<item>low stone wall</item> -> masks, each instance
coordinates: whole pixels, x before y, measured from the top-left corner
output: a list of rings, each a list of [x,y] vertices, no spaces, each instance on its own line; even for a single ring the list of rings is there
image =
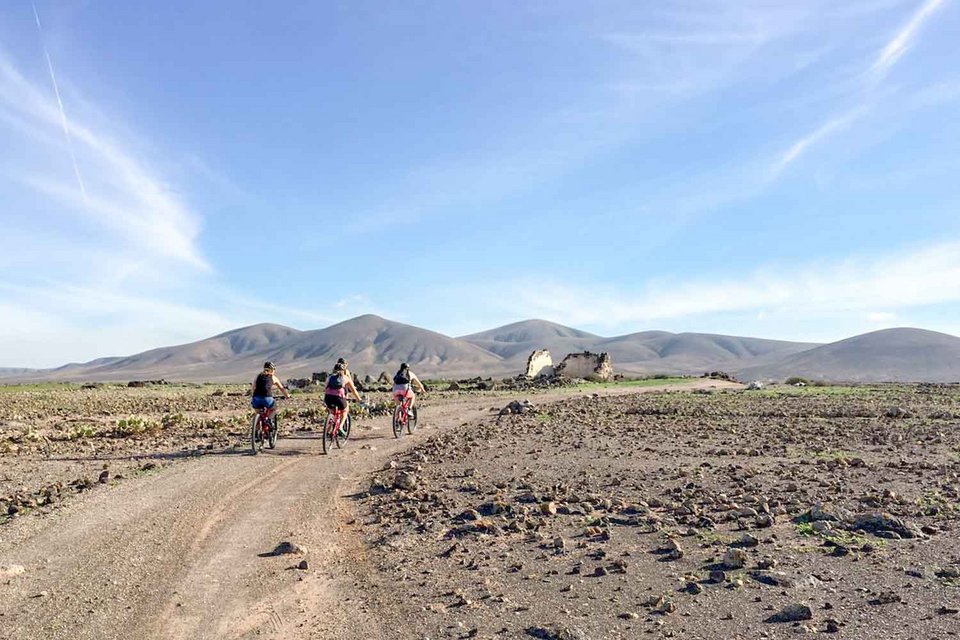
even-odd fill
[[[561,363],[555,369],[557,375],[569,378],[578,378],[602,380],[609,380],[613,375],[612,363],[608,353],[595,354],[588,351],[580,353],[574,353],[567,355]]]

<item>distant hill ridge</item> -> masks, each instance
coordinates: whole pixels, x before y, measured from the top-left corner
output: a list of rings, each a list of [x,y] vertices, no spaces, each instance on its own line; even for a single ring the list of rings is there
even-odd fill
[[[124,357],[110,357],[43,370],[0,369],[3,380],[100,380],[161,379],[189,381],[247,381],[268,359],[276,362],[283,377],[298,377],[329,370],[338,357],[348,358],[355,373],[376,375],[407,362],[421,375],[451,378],[478,375],[514,375],[522,371],[530,351],[547,347],[557,361],[568,353],[585,350],[610,352],[616,371],[634,374],[696,374],[721,369],[746,379],[785,378],[792,375],[836,381],[922,381],[943,382],[960,380],[960,337],[920,329],[902,328],[873,332],[826,345],[711,334],[646,331],[608,338],[544,320],[528,320],[457,338],[372,315],[363,315],[322,329],[300,330],[276,324],[263,323],[237,329],[191,343],[159,348]]]
[[[864,334],[797,353],[772,363],[745,368],[740,374],[752,378],[781,378],[797,376],[823,380],[838,380],[856,382],[885,381],[894,382],[960,382],[960,338],[947,334],[915,328],[894,328]]]

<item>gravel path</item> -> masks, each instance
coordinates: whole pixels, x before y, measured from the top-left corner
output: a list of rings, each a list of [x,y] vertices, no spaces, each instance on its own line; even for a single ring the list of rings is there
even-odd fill
[[[354,516],[355,501],[348,497],[393,456],[424,438],[424,432],[395,441],[385,417],[365,423],[345,449],[323,457],[315,434],[282,438],[276,450],[256,456],[226,453],[185,460],[116,484],[98,487],[48,515],[20,518],[0,528],[0,565],[23,565],[24,574],[0,578],[0,639],[111,638],[375,638],[416,637],[417,620],[410,620],[408,629],[383,628],[380,622],[391,603],[375,602],[372,593],[390,593],[390,577],[380,574],[367,559],[361,526]],[[451,429],[489,415],[491,407],[506,404],[503,398],[468,397],[439,400],[422,412],[425,431]],[[282,541],[292,541],[303,549],[302,554],[267,555]],[[538,403],[573,395],[569,390],[533,396]],[[654,391],[655,387],[629,390],[605,389],[602,394]],[[712,380],[685,386],[724,384]]]

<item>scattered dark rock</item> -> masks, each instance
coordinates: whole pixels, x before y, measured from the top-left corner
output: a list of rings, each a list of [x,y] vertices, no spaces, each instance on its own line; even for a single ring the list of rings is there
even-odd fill
[[[745,567],[748,562],[748,556],[746,552],[738,548],[730,548],[724,555],[722,561],[723,566],[728,569],[739,569]]]
[[[393,482],[394,489],[395,488],[407,491],[415,491],[418,487],[418,480],[415,474],[408,472],[403,472],[396,475]]]
[[[270,556],[274,556],[298,554],[302,554],[306,551],[301,547],[294,543],[289,541],[284,541],[276,546],[273,551],[262,555]]]
[[[770,623],[784,623],[804,621],[812,619],[812,610],[806,604],[796,603],[788,606],[766,619],[765,622]]]
[[[572,627],[549,628],[537,627],[531,627],[526,630],[527,635],[542,640],[588,640],[587,635],[579,629]]]
[[[885,512],[870,512],[857,515],[852,524],[852,529],[858,529],[873,533],[876,535],[880,532],[893,532],[901,538],[921,538],[925,536],[915,524]]]

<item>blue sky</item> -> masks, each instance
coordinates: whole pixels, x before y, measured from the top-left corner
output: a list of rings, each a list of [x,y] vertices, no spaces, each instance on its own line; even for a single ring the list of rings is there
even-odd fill
[[[0,10],[0,215],[5,241],[0,260],[0,366],[47,366],[197,339],[263,320],[311,329],[367,312],[457,335],[535,316],[609,335],[656,328],[825,341],[889,326],[920,326],[960,335],[960,4],[954,0],[671,2],[208,2],[129,3],[112,0],[39,0],[6,2]]]

